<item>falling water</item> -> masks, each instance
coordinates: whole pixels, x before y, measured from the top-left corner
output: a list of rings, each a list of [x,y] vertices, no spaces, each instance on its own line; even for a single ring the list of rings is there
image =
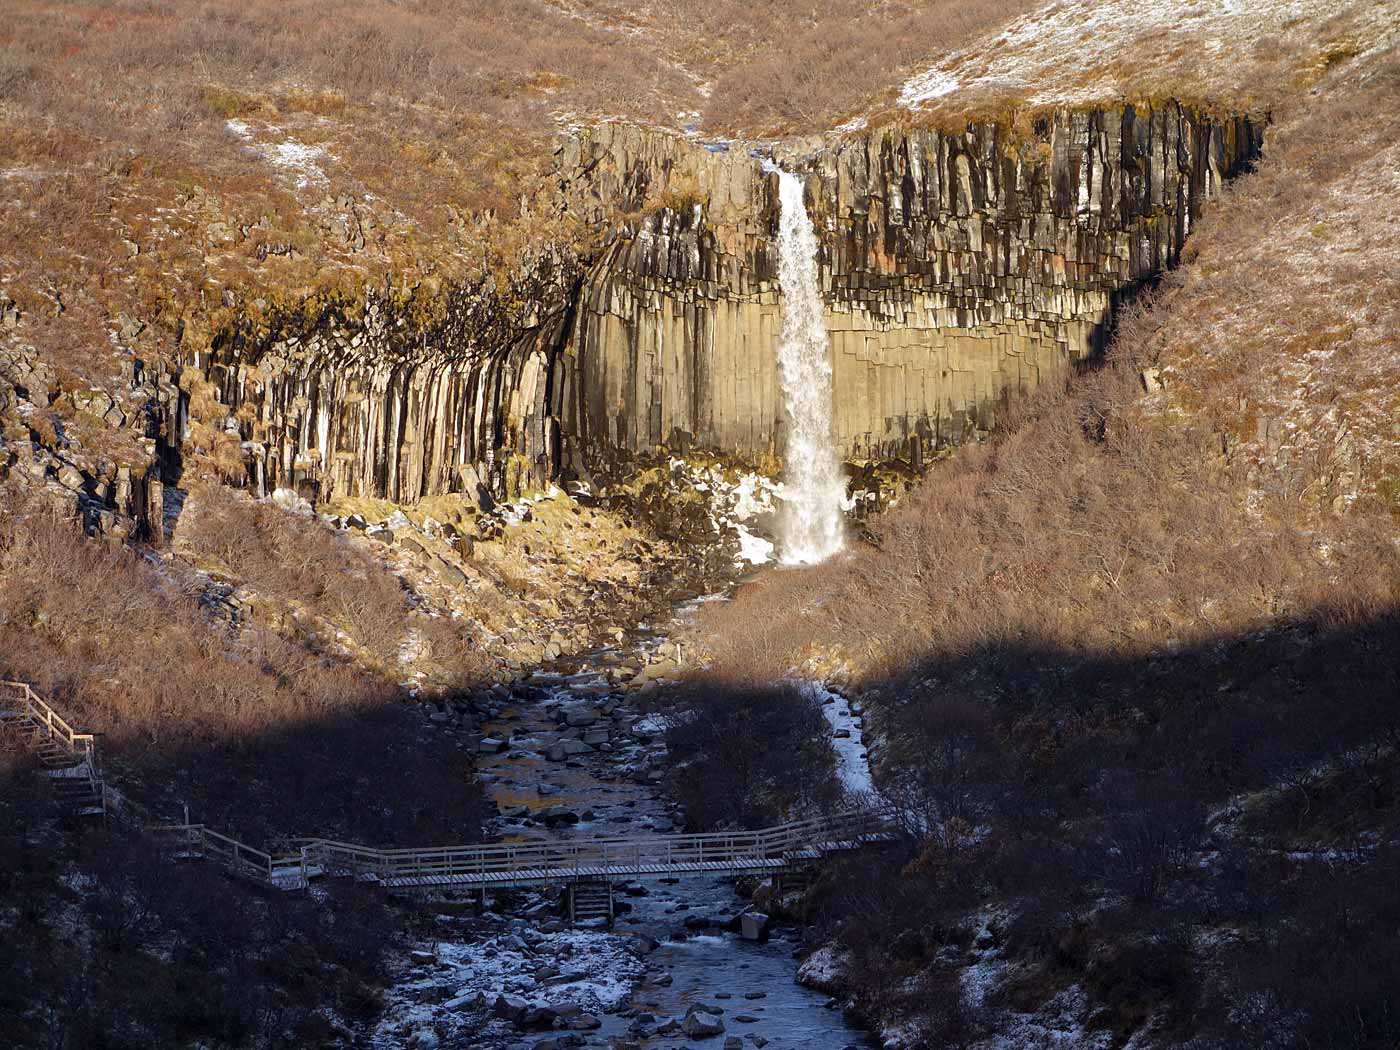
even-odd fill
[[[817,267],[817,238],[804,204],[802,180],[790,172],[778,171],[781,210],[778,240],[780,284],[785,298],[778,359],[780,378],[788,420],[784,479],[785,505],[780,522],[780,559],[787,564],[813,564],[829,557],[841,549],[844,539],[843,508],[846,488],[832,435],[832,372]]]

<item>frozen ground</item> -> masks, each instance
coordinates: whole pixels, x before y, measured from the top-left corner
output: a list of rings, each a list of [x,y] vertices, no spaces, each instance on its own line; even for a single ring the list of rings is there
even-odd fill
[[[803,692],[819,701],[832,732],[832,740],[838,759],[838,777],[845,792],[854,800],[865,802],[877,798],[877,793],[873,781],[863,731],[864,718],[862,709],[820,682],[808,681],[799,685]]]
[[[1094,3],[1050,3],[1019,19],[998,36],[952,54],[904,83],[899,96],[900,105],[917,110],[945,100],[960,104],[991,97],[1031,105],[1064,105],[1113,100],[1131,91],[1132,81],[1145,69],[1182,77],[1198,70],[1196,86],[1213,94],[1226,93],[1242,62],[1259,59],[1251,50],[1254,42],[1318,33],[1321,40],[1336,33],[1393,40],[1399,20],[1393,5],[1336,0],[1153,0],[1098,0]],[[1326,30],[1327,23],[1346,27]]]
[[[676,486],[707,494],[711,504],[711,526],[722,541],[731,537],[737,544],[736,567],[761,565],[774,560],[774,543],[765,535],[768,521],[775,512],[775,502],[781,495],[782,485],[765,476],[750,472],[735,473],[716,467],[698,465],[678,458],[670,460],[672,476]]]
[[[475,935],[444,916],[442,940],[420,945],[410,956],[407,974],[390,989],[383,1017],[373,1033],[372,1046],[386,1050],[409,1046],[468,1046],[517,1041],[518,1020],[542,1031],[565,1027],[587,1031],[598,1027],[601,1014],[617,1009],[646,970],[638,954],[621,935],[589,930],[560,930],[545,932],[525,920],[499,920],[499,932]]]
[[[225,123],[229,130],[282,173],[299,189],[311,186],[324,186],[329,183],[322,166],[330,159],[330,155],[320,147],[305,144],[289,138],[279,142],[262,142],[257,139],[251,126],[243,120],[231,119]],[[276,134],[279,129],[269,125],[266,130]]]

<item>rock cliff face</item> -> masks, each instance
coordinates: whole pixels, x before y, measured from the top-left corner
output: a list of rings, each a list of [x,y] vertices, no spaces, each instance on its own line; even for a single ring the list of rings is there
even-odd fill
[[[776,278],[776,180],[749,151],[617,124],[581,132],[560,150],[555,205],[598,233],[595,251],[543,253],[517,275],[506,293],[490,285],[444,292],[429,322],[375,300],[355,309],[331,304],[294,324],[224,333],[192,360],[216,387],[223,426],[242,440],[254,488],[294,487],[311,499],[380,494],[400,501],[482,485],[503,492],[662,450],[704,449],[747,460],[774,462],[784,424],[775,363],[781,304]],[[787,162],[807,174],[807,202],[823,240],[821,266],[834,364],[835,433],[847,459],[903,459],[917,466],[933,450],[985,430],[1008,399],[1069,368],[1100,345],[1117,299],[1143,279],[1173,264],[1205,201],[1261,148],[1262,128],[1245,118],[1222,119],[1170,103],[1152,107],[1047,113],[1033,122],[973,124],[961,131],[883,129]]]
[[[538,481],[557,475],[561,461],[558,406],[550,400],[551,364],[568,331],[581,264],[566,253],[537,258],[509,289],[513,310],[490,283],[448,292],[434,319],[425,321],[371,297],[355,314],[338,304],[328,305],[317,315],[261,333],[227,332],[192,361],[219,390],[218,403],[229,412],[224,425],[241,436],[252,485],[260,493],[287,486],[316,501],[339,497],[380,496],[406,503],[425,495],[474,490],[483,484],[497,491],[518,491],[526,474]]]
[[[937,446],[962,440],[992,423],[999,406],[1089,354],[1099,345],[1117,299],[1143,279],[1174,264],[1203,203],[1259,151],[1262,129],[1245,118],[1222,120],[1173,104],[1158,107],[1052,113],[1028,125],[972,124],[963,132],[885,130],[860,136],[798,163],[807,172],[807,203],[823,236],[821,267],[833,353],[836,437],[847,459],[921,459]],[[747,155],[700,162],[677,176],[654,140],[621,143],[622,167],[637,182],[666,180],[694,187],[694,201],[622,230],[588,275],[565,356],[579,371],[579,418],[569,422],[590,447],[643,451],[690,444],[758,458],[781,448],[782,418],[775,349],[781,311],[773,243],[775,180]]]

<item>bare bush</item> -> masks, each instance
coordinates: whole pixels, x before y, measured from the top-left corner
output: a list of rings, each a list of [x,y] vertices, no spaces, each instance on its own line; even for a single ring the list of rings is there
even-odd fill
[[[0,677],[25,679],[84,727],[98,732],[106,759],[121,770],[122,785],[174,818],[186,802],[197,818],[247,836],[334,834],[387,842],[472,840],[478,833],[480,795],[468,760],[406,704],[398,685],[364,669],[256,629],[237,635],[207,619],[195,600],[136,551],[108,548],[39,506],[10,505],[0,521]]]
[[[709,680],[674,692],[667,701],[671,714],[665,740],[673,764],[669,787],[684,809],[689,824],[697,829],[758,827],[774,823],[793,812],[828,807],[838,799],[834,782],[835,758],[826,721],[817,699],[789,685],[758,687],[745,683]]]

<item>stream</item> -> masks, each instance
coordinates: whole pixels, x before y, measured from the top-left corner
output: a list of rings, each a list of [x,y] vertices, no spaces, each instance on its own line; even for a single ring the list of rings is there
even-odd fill
[[[519,893],[490,900],[484,927],[446,916],[432,961],[394,987],[373,1046],[530,1048],[605,1047],[666,1048],[703,1047],[838,1050],[873,1045],[828,996],[795,983],[799,931],[775,923],[766,942],[747,940],[721,927],[747,907],[728,878],[696,877],[615,884],[618,913],[612,929],[568,926],[541,894]],[[495,829],[502,841],[594,835],[662,834],[677,830],[678,821],[656,780],[664,752],[655,723],[639,714],[640,692],[626,684],[670,647],[669,636],[689,621],[702,599],[677,605],[668,624],[640,625],[620,642],[555,662],[518,683],[496,717],[481,727],[487,741],[501,741],[503,750],[479,755],[477,772],[502,814]],[[696,1004],[720,1014],[725,1031],[705,1037],[688,1036],[678,1026]],[[509,1017],[512,991],[522,1003],[560,1012],[552,1027],[536,1013]]]

